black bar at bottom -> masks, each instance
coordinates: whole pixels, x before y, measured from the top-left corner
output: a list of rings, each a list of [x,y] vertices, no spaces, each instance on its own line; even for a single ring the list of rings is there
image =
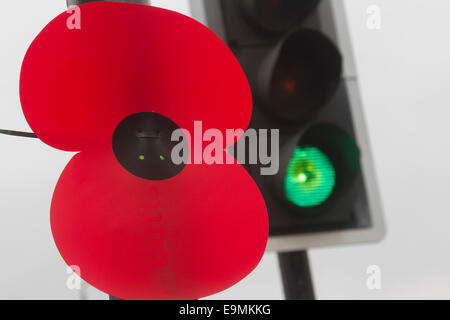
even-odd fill
[[[300,251],[296,252],[279,253],[278,256],[284,290],[286,300],[314,300],[315,298],[314,290],[309,265],[308,257],[306,251]]]

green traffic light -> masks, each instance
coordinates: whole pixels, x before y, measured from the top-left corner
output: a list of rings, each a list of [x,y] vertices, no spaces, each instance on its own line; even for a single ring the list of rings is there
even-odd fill
[[[328,199],[332,193],[336,183],[335,170],[329,158],[318,148],[310,146],[300,146],[295,149],[292,158],[288,166],[285,181],[285,193],[288,200],[299,207],[312,207],[320,205]]]

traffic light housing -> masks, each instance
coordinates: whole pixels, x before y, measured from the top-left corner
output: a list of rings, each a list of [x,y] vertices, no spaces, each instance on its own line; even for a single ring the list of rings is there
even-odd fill
[[[285,251],[302,249],[311,247],[373,241],[379,240],[385,235],[380,201],[361,103],[344,8],[341,0],[190,0],[193,16],[206,25],[227,43],[236,56],[248,78],[253,94],[253,112],[250,129],[280,129],[280,171],[274,176],[261,176],[259,165],[246,166],[264,196],[269,214],[269,250]]]

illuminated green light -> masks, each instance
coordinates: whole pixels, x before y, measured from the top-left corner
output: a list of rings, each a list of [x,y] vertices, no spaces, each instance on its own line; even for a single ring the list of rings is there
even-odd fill
[[[302,183],[306,182],[308,178],[308,175],[305,173],[300,173],[298,177],[299,182]]]
[[[165,160],[165,157],[163,155],[160,155],[160,160],[163,160],[161,161]]]
[[[139,155],[139,160],[145,160],[145,156],[143,155]]]
[[[328,199],[332,193],[335,186],[335,170],[329,158],[318,148],[310,146],[301,146],[296,148],[288,167],[285,179],[285,193],[288,200],[299,207],[312,207],[320,205]]]

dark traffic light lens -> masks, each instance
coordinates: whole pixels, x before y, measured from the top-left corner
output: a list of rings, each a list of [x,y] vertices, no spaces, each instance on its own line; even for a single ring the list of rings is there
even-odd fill
[[[287,169],[285,180],[285,188],[286,198],[292,203],[300,207],[311,207],[320,205],[328,199],[332,193],[336,183],[335,170],[328,156],[318,148],[310,146],[298,146],[295,150]]]
[[[267,32],[278,33],[286,31],[293,27],[302,23],[312,12],[316,8],[320,1],[318,0],[239,0],[245,15],[251,22],[253,24]]]
[[[342,59],[340,53],[336,47],[329,39],[319,32],[305,29],[295,31],[284,38],[268,56],[261,67],[258,87],[259,93],[267,110],[280,120],[291,122],[296,122],[308,120],[309,116],[326,104],[333,95],[337,88],[340,81],[342,70]]]

